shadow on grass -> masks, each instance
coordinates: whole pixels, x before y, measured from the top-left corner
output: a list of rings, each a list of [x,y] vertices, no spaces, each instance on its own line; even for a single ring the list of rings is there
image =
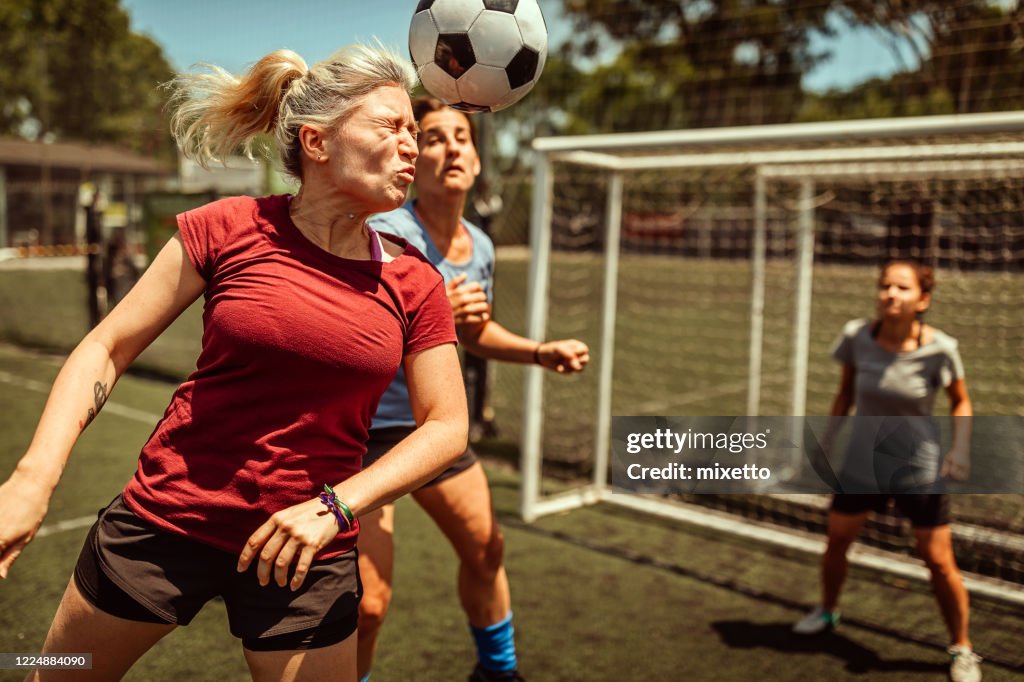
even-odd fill
[[[799,636],[791,633],[791,623],[754,623],[747,621],[718,621],[711,624],[724,643],[731,648],[742,649],[766,648],[785,653],[827,655],[844,661],[846,670],[853,674],[867,674],[872,672],[895,671],[928,673],[945,672],[947,664],[911,659],[883,659],[874,651],[836,632],[831,632],[816,636]]]
[[[843,636],[832,633],[816,638],[799,638],[790,633],[791,624],[756,624],[743,621],[722,621],[714,624],[724,643],[735,648],[766,647],[793,653],[830,653],[847,661],[847,668],[852,673],[875,671],[933,672],[947,670],[946,664],[917,661],[886,660]],[[640,566],[646,566],[674,575],[683,576],[767,603],[791,610],[795,615],[806,612],[809,604],[775,593],[777,586],[768,583],[762,588],[748,584],[739,577],[725,575],[720,572],[685,566],[670,560],[620,545],[595,541],[591,535],[567,532],[526,523],[516,514],[497,509],[497,517],[503,526],[585,549],[606,557],[612,557]],[[946,646],[943,641],[914,631],[857,618],[847,617],[843,619],[844,629],[856,629],[943,652]],[[985,652],[986,665],[1016,671],[1022,670],[1019,647],[1011,652]]]

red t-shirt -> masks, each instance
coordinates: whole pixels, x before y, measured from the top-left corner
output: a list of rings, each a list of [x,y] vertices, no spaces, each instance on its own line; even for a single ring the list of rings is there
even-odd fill
[[[191,263],[206,280],[202,349],[195,371],[175,392],[165,414],[143,448],[136,473],[123,492],[127,507],[152,525],[233,553],[240,552],[246,540],[272,513],[315,497],[326,483],[332,485],[359,472],[371,420],[381,396],[406,355],[455,341],[454,325],[441,276],[419,251],[407,245],[402,255],[388,263],[344,259],[328,253],[307,240],[289,218],[287,195],[262,198],[237,197],[218,201],[178,216],[179,229]],[[320,560],[353,549],[358,529],[346,531],[317,555]]]

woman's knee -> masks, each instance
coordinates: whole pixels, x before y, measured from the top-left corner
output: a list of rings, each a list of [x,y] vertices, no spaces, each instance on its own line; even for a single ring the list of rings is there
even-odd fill
[[[382,582],[372,589],[364,588],[364,592],[359,605],[359,630],[375,630],[381,627],[387,615],[392,597],[392,590],[390,585]]]
[[[464,567],[474,574],[484,577],[493,577],[503,566],[505,541],[501,528],[495,525],[490,535],[485,539],[481,540],[472,552],[464,553],[462,560]]]
[[[934,579],[943,579],[958,575],[959,571],[954,557],[951,551],[920,551],[923,561]]]
[[[940,579],[960,574],[956,563],[951,540],[951,536],[947,528],[941,528],[933,531],[917,530],[917,549],[919,555],[934,578]]]
[[[857,538],[857,534],[844,533],[840,534],[830,533],[827,540],[825,555],[826,560],[834,560],[845,559],[850,548]]]

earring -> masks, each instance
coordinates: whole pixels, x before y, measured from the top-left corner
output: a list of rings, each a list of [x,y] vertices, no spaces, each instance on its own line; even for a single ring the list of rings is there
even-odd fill
[[[355,213],[348,213],[347,215],[350,220],[354,219],[355,215]]]
[[[322,160],[322,154],[319,154],[318,152],[317,159],[318,161]]]

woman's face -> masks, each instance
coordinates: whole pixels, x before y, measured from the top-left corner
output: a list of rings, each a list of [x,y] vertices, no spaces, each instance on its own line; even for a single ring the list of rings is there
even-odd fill
[[[912,319],[927,309],[929,302],[929,295],[922,291],[917,275],[913,268],[905,264],[894,264],[886,268],[879,277],[877,300],[879,316],[894,319]]]
[[[366,210],[376,212],[392,210],[402,204],[416,173],[415,164],[418,153],[416,138],[417,125],[414,119],[409,98],[405,91],[397,85],[380,86],[362,98],[334,134],[328,135],[325,141],[326,160],[325,169],[330,175],[333,187],[343,194],[355,199]]]
[[[430,112],[420,120],[419,155],[416,164],[417,191],[420,196],[428,196],[441,193],[469,193],[481,169],[479,156],[473,142],[469,122],[465,114],[446,108],[439,111]]]

